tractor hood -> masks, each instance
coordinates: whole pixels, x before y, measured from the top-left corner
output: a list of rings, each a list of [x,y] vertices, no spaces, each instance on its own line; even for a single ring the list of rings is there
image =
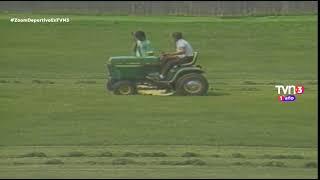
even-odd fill
[[[141,65],[148,64],[155,64],[159,63],[160,59],[159,57],[153,56],[142,57],[132,56],[117,56],[115,57],[110,57],[108,61],[108,64],[117,65],[119,64],[124,65],[124,64],[128,65],[137,64]]]

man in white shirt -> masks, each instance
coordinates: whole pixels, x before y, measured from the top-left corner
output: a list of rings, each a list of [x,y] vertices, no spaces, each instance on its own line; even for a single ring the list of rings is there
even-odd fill
[[[161,73],[160,71],[159,79],[165,79],[165,77],[167,73],[172,67],[176,65],[181,64],[187,63],[192,61],[193,57],[193,49],[191,45],[185,40],[183,39],[182,34],[181,32],[174,32],[172,35],[173,38],[176,44],[176,51],[171,53],[163,53],[160,58],[162,62]]]

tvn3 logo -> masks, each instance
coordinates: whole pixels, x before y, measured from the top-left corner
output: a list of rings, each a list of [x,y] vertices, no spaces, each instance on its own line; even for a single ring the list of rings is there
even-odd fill
[[[304,93],[304,86],[299,86],[289,85],[285,86],[281,85],[276,85],[275,88],[277,88],[278,95],[278,100],[282,102],[292,102],[296,100],[296,94],[300,95]]]

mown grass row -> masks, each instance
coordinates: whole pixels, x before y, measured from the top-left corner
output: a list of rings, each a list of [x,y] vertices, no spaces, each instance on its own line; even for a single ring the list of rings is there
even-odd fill
[[[207,161],[199,158],[191,158],[176,160],[163,160],[161,159],[144,161],[130,158],[126,158],[120,157],[121,158],[116,158],[109,161],[103,160],[105,161],[100,161],[92,160],[86,161],[76,162],[77,164],[98,165],[114,165],[112,166],[121,165],[134,165],[141,166],[150,165],[181,166],[208,166],[212,165]],[[287,162],[278,160],[273,160],[258,162],[254,162],[246,160],[235,161],[237,162],[228,163],[226,165],[236,166],[240,166],[263,167],[273,167],[282,168],[291,167],[291,164]],[[21,162],[15,161],[11,164],[16,165],[33,165],[37,164],[52,165],[58,165],[71,164],[70,160],[54,158],[52,159],[48,159],[44,161],[36,162]],[[298,168],[317,168],[317,162],[313,161],[307,161],[298,166]],[[218,166],[225,166],[226,164],[218,164]],[[214,165],[217,166],[217,164]]]
[[[221,158],[225,157],[238,158],[246,159],[248,158],[252,158],[254,157],[249,157],[242,153],[233,153],[229,155],[215,154],[207,155],[203,155],[198,153],[192,152],[185,152],[179,155],[177,155],[173,156],[163,152],[139,152],[141,153],[133,152],[125,152],[121,154],[115,154],[109,151],[106,151],[95,154],[87,154],[80,151],[73,151],[62,154],[55,156],[56,157],[206,157]],[[284,154],[262,154],[264,155],[259,155],[253,158],[264,159],[308,159],[308,158],[302,155],[292,154],[288,155]],[[45,158],[52,157],[43,152],[39,152],[35,151],[36,152],[32,152],[19,155],[15,156],[0,156],[0,157],[5,158],[22,158],[43,157]]]
[[[231,158],[237,160],[229,163],[227,165],[238,166],[265,167],[291,167],[289,163],[285,160],[306,160],[310,158],[301,155],[295,154],[268,154],[256,155],[255,157],[249,156],[243,153],[217,154],[205,155],[194,152],[185,152],[178,155],[170,155],[166,153],[162,152],[133,152],[113,153],[109,151],[106,151],[94,154],[90,154],[79,151],[72,151],[62,154],[54,156],[50,156],[43,152],[35,151],[33,152],[27,153],[15,156],[0,156],[3,158],[15,158],[9,161],[13,161],[13,165],[28,165],[33,164],[36,162],[18,162],[17,160],[21,158],[37,158],[38,161],[40,157],[43,161],[35,163],[37,164],[54,165],[61,165],[70,163],[70,159],[65,158],[110,158],[112,159],[105,159],[102,161],[97,161],[94,159],[87,161],[83,161],[86,159],[82,159],[84,164],[93,165],[157,165],[180,166],[192,165],[193,166],[202,166],[211,165],[204,159],[209,158]],[[302,168],[317,168],[317,162],[310,159],[311,161],[306,161],[299,166]],[[143,161],[139,158],[145,158],[151,157],[156,158],[156,161],[152,161],[152,159],[149,159],[148,162]],[[172,160],[165,160],[166,157],[179,157],[184,159]],[[253,162],[252,159],[259,159],[264,161]]]

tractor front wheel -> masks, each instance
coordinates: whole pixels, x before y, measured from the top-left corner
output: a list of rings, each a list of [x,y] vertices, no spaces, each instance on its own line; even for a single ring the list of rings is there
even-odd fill
[[[119,81],[115,83],[112,86],[113,91],[115,95],[131,95],[136,94],[136,88],[135,84],[129,81]]]

